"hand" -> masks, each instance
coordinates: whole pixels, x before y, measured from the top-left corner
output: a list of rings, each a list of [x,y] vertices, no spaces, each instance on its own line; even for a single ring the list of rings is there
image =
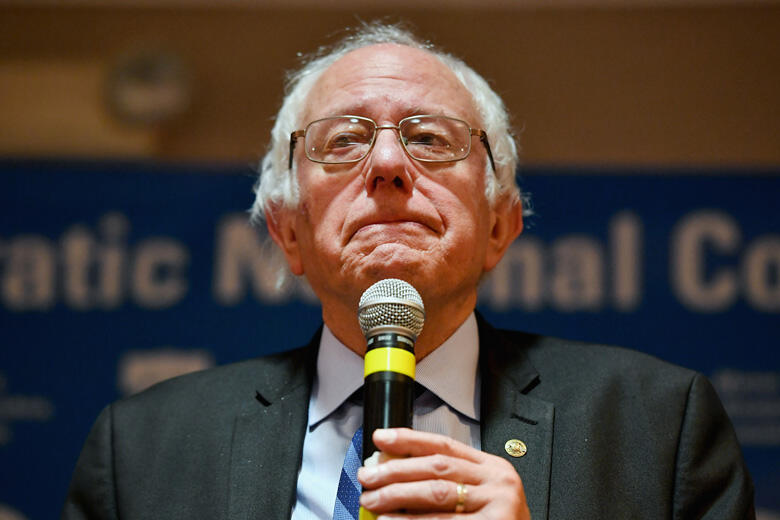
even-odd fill
[[[364,489],[360,499],[361,505],[376,514],[382,514],[381,519],[401,518],[456,519],[467,517],[495,520],[531,520],[521,479],[510,463],[499,457],[485,453],[442,435],[400,428],[374,431],[373,442],[383,453],[395,457],[370,468],[359,468],[358,478]],[[461,491],[462,513],[455,513],[458,502],[458,483],[466,484],[465,502]],[[383,515],[401,510],[407,511],[402,515]]]

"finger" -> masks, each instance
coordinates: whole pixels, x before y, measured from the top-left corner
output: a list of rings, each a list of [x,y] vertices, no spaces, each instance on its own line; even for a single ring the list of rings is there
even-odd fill
[[[438,453],[468,460],[477,463],[481,462],[484,458],[484,453],[451,438],[438,434],[413,430],[406,428],[393,428],[391,429],[379,429],[375,431],[372,438],[377,448],[390,455],[402,457],[415,457],[431,455]]]
[[[391,459],[375,466],[363,467],[358,470],[358,479],[364,488],[372,489],[396,482],[407,482],[429,480],[446,480],[471,484],[477,484],[486,479],[485,468],[481,465],[462,458],[439,454],[427,456]]]
[[[463,514],[447,513],[442,513],[439,512],[435,513],[422,513],[418,514],[412,513],[414,520],[465,520],[474,517],[474,515],[463,516]],[[410,520],[410,514],[383,514],[376,520]]]
[[[474,518],[473,514],[466,516],[461,513],[446,513],[436,512],[434,513],[419,513],[397,514],[389,513],[391,514],[383,514],[376,519],[379,520],[410,520],[410,518],[414,518],[414,520],[465,520],[469,518]]]
[[[364,490],[360,498],[360,505],[376,514],[395,512],[400,510],[413,511],[420,513],[437,512],[454,513],[459,500],[458,486],[455,482],[443,480],[429,480],[420,482],[391,484],[375,490]],[[466,491],[461,493],[461,499],[463,503],[462,512],[469,512],[482,508],[485,504],[480,497],[479,486],[465,486]]]

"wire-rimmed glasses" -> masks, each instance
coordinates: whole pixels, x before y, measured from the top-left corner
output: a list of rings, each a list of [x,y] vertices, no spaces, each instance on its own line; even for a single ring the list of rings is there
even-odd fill
[[[460,119],[438,115],[418,115],[404,118],[396,125],[378,125],[371,118],[349,115],[322,118],[311,122],[303,129],[292,132],[290,140],[289,168],[292,168],[293,154],[297,139],[303,137],[305,154],[308,159],[314,162],[326,164],[345,164],[358,162],[369,154],[375,142],[377,131],[386,129],[397,131],[403,148],[410,157],[421,162],[438,163],[451,162],[465,159],[471,151],[471,136],[478,136],[485,147],[493,172],[495,166],[485,130],[470,127],[468,123]]]

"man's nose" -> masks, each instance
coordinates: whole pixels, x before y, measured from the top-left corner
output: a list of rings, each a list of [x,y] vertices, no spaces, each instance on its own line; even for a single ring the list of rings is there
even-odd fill
[[[369,193],[386,186],[392,186],[410,192],[414,181],[409,173],[410,159],[401,144],[398,131],[391,127],[378,127],[375,142],[368,159],[368,170],[366,176],[366,186]]]

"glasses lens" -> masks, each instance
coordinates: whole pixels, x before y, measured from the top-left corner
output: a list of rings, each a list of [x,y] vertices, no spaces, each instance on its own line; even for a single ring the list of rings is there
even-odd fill
[[[441,116],[420,116],[407,119],[402,124],[400,130],[402,140],[409,154],[416,159],[427,161],[453,161],[462,159],[469,155],[471,141],[469,126],[463,121]]]
[[[322,119],[310,123],[306,130],[305,139],[306,153],[310,160],[326,163],[342,163],[358,161],[365,156],[370,148],[375,131],[375,127],[372,121],[349,116]]]

